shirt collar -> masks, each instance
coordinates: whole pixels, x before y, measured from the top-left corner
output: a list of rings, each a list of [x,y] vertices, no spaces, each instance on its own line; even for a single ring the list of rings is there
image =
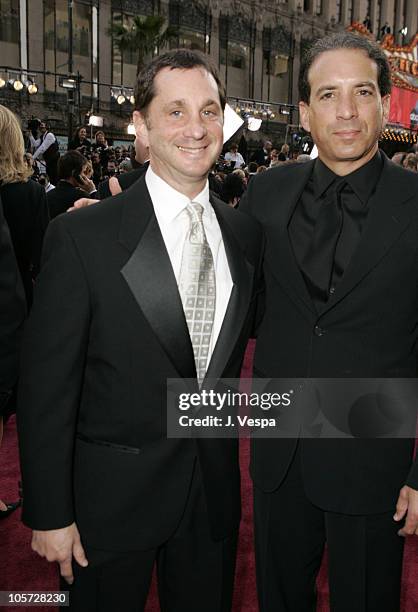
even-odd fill
[[[341,178],[331,170],[318,158],[315,163],[313,174],[315,199],[320,197],[336,179],[344,179],[364,205],[367,203],[375,188],[380,177],[383,163],[382,156],[378,150],[371,160],[353,172]]]
[[[144,178],[155,210],[158,210],[158,217],[169,223],[179,216],[191,202],[197,202],[203,206],[204,210],[204,215],[212,216],[214,212],[209,200],[209,186],[207,180],[202,191],[192,200],[185,195],[177,191],[155,173],[149,165]]]

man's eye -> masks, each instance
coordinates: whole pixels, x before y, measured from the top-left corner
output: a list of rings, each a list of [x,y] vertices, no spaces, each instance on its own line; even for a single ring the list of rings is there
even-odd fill
[[[331,99],[334,95],[334,93],[332,92],[327,92],[323,94],[320,99]]]
[[[363,90],[359,90],[359,94],[362,96],[368,96],[372,95],[372,93],[371,91],[366,89],[361,89]]]
[[[181,111],[179,110],[175,110],[171,112],[171,116],[177,117],[181,116]]]

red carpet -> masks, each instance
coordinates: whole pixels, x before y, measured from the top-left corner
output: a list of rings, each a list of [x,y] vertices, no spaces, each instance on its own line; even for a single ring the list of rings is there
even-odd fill
[[[58,583],[56,566],[39,558],[30,548],[30,530],[23,526],[20,520],[20,509],[8,518],[0,522],[0,590],[54,590],[58,588]],[[258,608],[256,603],[254,562],[252,546],[252,510],[251,487],[248,471],[249,452],[248,441],[242,441],[241,452],[243,509],[236,577],[236,585],[233,612],[257,612]],[[15,421],[13,417],[5,428],[3,444],[0,454],[0,497],[9,502],[18,498],[17,482],[19,478],[19,473]],[[406,547],[403,574],[402,603],[401,612],[416,612],[418,608],[418,537],[408,539]],[[326,576],[323,565],[318,581],[319,593],[318,612],[328,611]],[[153,585],[146,612],[159,612],[155,586]],[[251,345],[246,358],[243,373],[245,377],[249,376],[252,352]],[[46,607],[36,607],[35,609],[44,612],[52,612],[56,608]],[[15,612],[17,608],[3,607],[4,612]],[[19,610],[27,609],[20,606]]]

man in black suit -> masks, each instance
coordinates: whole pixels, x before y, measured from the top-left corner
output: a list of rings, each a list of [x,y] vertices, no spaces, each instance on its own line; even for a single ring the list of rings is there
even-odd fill
[[[251,157],[251,161],[256,162],[259,166],[264,165],[268,167],[270,162],[270,155],[272,148],[272,142],[267,139],[264,143],[262,148],[256,150]]]
[[[86,158],[77,151],[71,150],[64,154],[58,161],[58,182],[56,188],[47,193],[47,199],[50,217],[52,219],[61,214],[65,213],[74,203],[74,202],[87,194],[93,198],[96,196],[97,192],[94,183],[84,175],[84,168],[87,162]]]
[[[138,76],[134,120],[138,134],[150,148],[150,165],[146,175],[121,194],[58,218],[50,224],[45,243],[43,263],[24,343],[18,416],[24,493],[23,521],[34,529],[32,548],[47,559],[59,561],[62,576],[70,583],[71,610],[130,611],[144,609],[154,561],[157,565],[161,608],[176,612],[225,612],[231,608],[236,542],[240,513],[240,487],[237,440],[167,438],[167,378],[178,378],[185,391],[198,390],[207,378],[238,377],[250,328],[261,259],[261,231],[256,223],[208,194],[207,174],[222,149],[225,93],[216,69],[197,51],[176,50],[155,58]],[[191,271],[195,278],[190,286],[184,279]],[[199,255],[199,265],[191,270],[189,265]]]
[[[417,251],[418,225],[418,176],[393,165],[378,149],[378,139],[388,117],[390,98],[390,70],[383,51],[372,42],[347,32],[317,41],[302,62],[300,77],[300,114],[303,127],[310,132],[318,148],[319,160],[275,168],[252,181],[240,207],[262,222],[267,236],[264,269],[266,295],[264,317],[259,328],[254,367],[256,377],[397,378],[416,377],[418,328]],[[328,545],[331,609],[340,612],[394,612],[399,609],[400,581],[404,537],[418,532],[418,465],[412,462],[414,441],[410,439],[287,439],[259,440],[253,444],[251,467],[255,490],[255,516],[257,573],[261,612],[312,612],[315,608],[315,583],[326,540]]]

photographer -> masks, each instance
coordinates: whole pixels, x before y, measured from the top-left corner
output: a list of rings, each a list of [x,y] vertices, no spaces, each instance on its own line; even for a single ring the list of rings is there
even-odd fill
[[[60,157],[58,143],[53,133],[49,131],[48,126],[46,122],[40,122],[39,125],[40,137],[35,140],[33,133],[34,129],[33,124],[36,120],[32,120],[29,125],[29,129],[28,134],[31,145],[33,148],[33,160],[39,161],[43,160],[43,164],[52,184],[56,185],[57,179],[57,164]]]
[[[73,204],[76,200],[87,195],[92,198],[96,198],[96,188],[93,181],[86,176],[85,171],[87,163],[87,159],[77,151],[69,151],[59,159],[58,166],[58,176],[59,180],[56,188],[47,194],[48,205],[51,219],[67,211]]]
[[[81,154],[86,155],[90,154],[92,146],[90,140],[87,139],[87,129],[83,126],[79,126],[76,130],[71,141],[69,142],[68,146],[68,150],[78,150]]]

